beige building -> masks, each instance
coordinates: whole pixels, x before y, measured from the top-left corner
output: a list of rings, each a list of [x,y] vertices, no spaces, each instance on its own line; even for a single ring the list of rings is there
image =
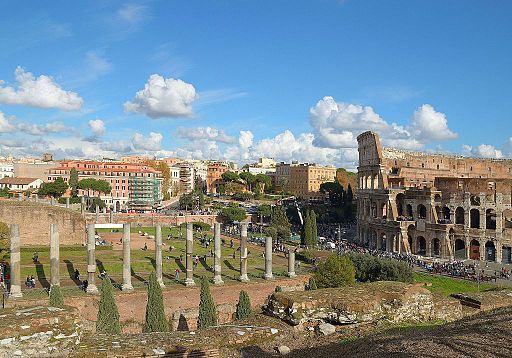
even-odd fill
[[[320,192],[320,184],[327,182],[334,182],[336,175],[336,168],[332,166],[321,166],[316,164],[304,163],[293,163],[291,164],[281,164],[276,167],[276,181],[279,187],[281,180],[283,184],[286,180],[286,182],[283,186],[285,191],[290,193],[298,197],[308,200],[324,200],[324,194]]]
[[[358,172],[358,237],[362,244],[383,250],[454,259],[474,259],[510,263],[512,250],[512,160],[473,158],[413,152],[381,147],[379,136],[372,132],[366,132],[358,136],[359,161]]]

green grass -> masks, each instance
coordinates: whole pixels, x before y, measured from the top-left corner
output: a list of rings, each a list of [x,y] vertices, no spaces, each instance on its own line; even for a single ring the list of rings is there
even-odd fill
[[[485,283],[479,285],[475,282],[447,277],[430,275],[431,274],[417,273],[413,273],[414,281],[418,283],[428,283],[432,285],[425,287],[432,292],[448,296],[454,293],[469,293],[474,292],[491,290],[497,288],[494,285]]]

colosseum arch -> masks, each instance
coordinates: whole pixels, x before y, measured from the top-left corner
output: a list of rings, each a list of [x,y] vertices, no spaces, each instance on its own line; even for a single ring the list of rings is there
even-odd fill
[[[464,225],[465,223],[465,212],[463,208],[461,207],[457,207],[455,213],[455,224],[459,224]]]
[[[404,207],[405,195],[402,193],[400,193],[396,195],[395,201],[397,206],[397,210],[398,216],[404,216]]]
[[[470,197],[470,201],[471,205],[476,206],[480,206],[480,197],[475,195],[471,195]]]
[[[437,238],[433,238],[431,244],[432,245],[431,248],[432,256],[439,256],[441,255],[440,244],[440,240]]]
[[[496,230],[496,212],[494,209],[490,208],[486,210],[486,229],[491,230]]]
[[[511,209],[507,209],[503,211],[503,227],[512,229],[512,211]]]
[[[426,254],[426,250],[427,244],[426,239],[422,236],[418,236],[417,239],[417,254],[423,256],[427,255]]]
[[[464,240],[463,240],[459,238],[454,241],[454,257],[458,259],[466,259],[466,248]]]
[[[485,260],[488,261],[496,261],[496,248],[494,242],[489,240],[489,241],[486,242],[485,247]]]
[[[470,228],[480,228],[480,212],[478,209],[474,208],[470,210]]]
[[[426,219],[427,215],[427,210],[424,204],[419,204],[417,208],[418,218],[421,219]]]

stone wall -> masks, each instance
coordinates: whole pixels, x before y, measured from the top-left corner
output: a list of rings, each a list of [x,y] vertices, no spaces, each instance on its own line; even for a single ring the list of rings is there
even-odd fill
[[[20,227],[20,237],[22,246],[31,245],[49,245],[50,241],[50,224],[57,223],[60,236],[60,245],[83,244],[85,239],[85,221],[81,214],[72,210],[46,204],[24,201],[0,200],[0,221],[9,224],[18,224]]]

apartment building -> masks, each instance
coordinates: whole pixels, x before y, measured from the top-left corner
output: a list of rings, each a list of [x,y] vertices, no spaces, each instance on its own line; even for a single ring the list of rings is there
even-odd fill
[[[213,162],[208,165],[207,174],[207,193],[217,193],[218,187],[223,184],[222,174],[229,170],[229,166],[222,162]]]

